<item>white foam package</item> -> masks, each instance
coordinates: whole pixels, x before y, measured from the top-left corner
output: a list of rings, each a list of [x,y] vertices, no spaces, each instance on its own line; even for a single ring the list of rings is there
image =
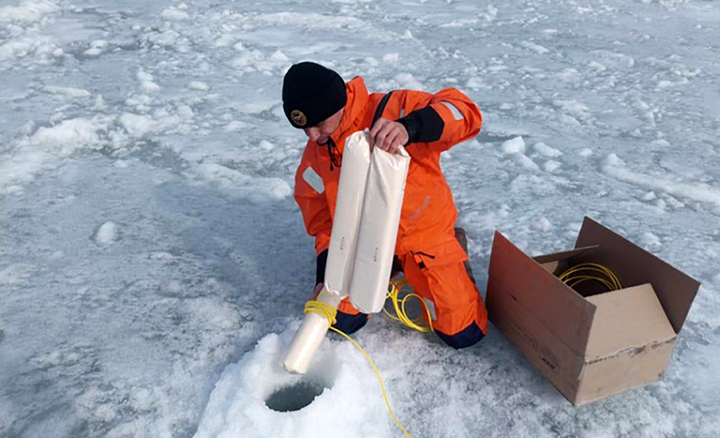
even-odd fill
[[[410,157],[402,146],[397,154],[391,154],[377,148],[371,154],[366,132],[356,132],[349,137],[345,146],[338,190],[338,194],[325,274],[323,291],[317,299],[337,308],[341,299],[349,295],[352,302],[359,310],[368,313],[377,313],[382,309],[390,276]],[[305,374],[329,327],[329,321],[318,313],[307,313],[283,360],[283,365],[289,372]]]
[[[352,304],[364,313],[377,313],[383,308],[391,273],[394,252],[401,213],[410,156],[402,146],[397,153],[391,154],[376,147],[372,154],[372,163],[368,177],[353,271],[349,294]]]
[[[343,153],[343,164],[340,175],[336,208],[329,247],[323,291],[317,300],[327,303],[337,308],[341,299],[347,296],[350,278],[351,278],[366,186],[371,160],[370,148],[364,132],[356,132],[347,139]],[[325,337],[329,326],[328,318],[316,313],[308,313],[295,335],[283,360],[283,365],[287,371],[300,374],[306,373],[318,348]]]
[[[353,269],[357,240],[362,214],[363,203],[366,196],[366,188],[371,159],[370,149],[365,132],[359,131],[351,135],[346,141],[338,188],[338,192],[324,280],[325,288],[344,297],[348,295],[348,289]]]

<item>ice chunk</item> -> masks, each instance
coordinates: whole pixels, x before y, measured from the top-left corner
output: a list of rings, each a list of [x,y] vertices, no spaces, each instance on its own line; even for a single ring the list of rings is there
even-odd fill
[[[181,105],[177,110],[177,114],[183,119],[188,120],[193,118],[194,117],[194,113],[191,107],[187,105]]]
[[[189,14],[174,7],[166,8],[162,13],[162,17],[168,20],[177,21],[184,20],[189,18]]]
[[[387,53],[389,54],[385,54],[382,58],[384,63],[397,63],[399,60],[399,54],[397,53]]]
[[[524,167],[530,170],[540,170],[539,166],[531,159],[527,156],[520,154],[515,155],[517,161]]]
[[[646,175],[631,171],[617,155],[611,153],[605,158],[602,170],[605,173],[621,181],[647,189],[659,191],[671,196],[666,196],[667,202],[673,203],[675,207],[681,207],[685,205],[671,197],[678,196],[685,197],[700,202],[710,203],[720,206],[720,190],[713,186],[703,183],[689,183],[682,180],[678,181],[674,178],[657,175]]]
[[[92,94],[88,91],[83,89],[68,87],[51,86],[47,86],[43,89],[50,94],[59,95],[67,97],[76,98],[88,97]]]
[[[520,43],[520,45],[525,48],[535,52],[539,54],[545,54],[550,52],[551,51],[542,46],[532,42],[528,41],[524,41]]]
[[[98,228],[94,234],[93,239],[97,244],[102,245],[109,245],[115,243],[119,238],[119,230],[118,225],[111,221],[107,221]]]
[[[27,282],[34,270],[32,266],[25,264],[12,264],[4,268],[0,269],[0,285],[6,286],[23,284]]]
[[[553,158],[562,155],[562,152],[557,149],[551,147],[542,142],[539,142],[534,145],[534,149],[539,153],[547,157]]]
[[[136,75],[138,79],[141,83],[141,86],[144,91],[149,92],[159,91],[160,87],[155,83],[152,75],[140,69]]]
[[[0,23],[11,22],[18,22],[28,24],[39,21],[45,16],[56,11],[60,8],[52,2],[43,0],[39,1],[26,1],[17,6],[5,6],[0,8]]]
[[[551,223],[548,218],[544,216],[540,218],[539,218],[537,222],[534,224],[534,228],[535,228],[544,232],[548,232],[548,231],[552,230],[553,227]]]
[[[648,232],[643,233],[640,239],[640,243],[647,248],[656,248],[662,245],[660,238],[652,232],[646,231]]]
[[[543,169],[548,172],[552,173],[559,169],[561,167],[562,163],[559,162],[554,160],[547,160],[543,165]]]
[[[108,41],[104,40],[96,40],[91,43],[91,48],[87,50],[83,53],[88,56],[99,56],[105,49],[108,45]]]
[[[248,200],[255,203],[263,203],[271,201],[280,201],[291,195],[293,191],[287,182],[278,178],[266,178],[247,175],[236,170],[216,163],[204,163],[194,168],[194,173],[202,180],[214,186],[221,191],[224,195],[237,200]]]
[[[225,34],[221,36],[215,41],[215,46],[218,47],[227,47],[231,45],[235,39],[234,35],[229,34]]]
[[[526,145],[522,137],[518,136],[506,141],[502,143],[501,148],[504,154],[525,154]]]
[[[231,121],[231,122],[227,124],[224,128],[225,131],[229,132],[233,132],[241,130],[249,126],[247,123],[240,121]]]
[[[193,81],[188,84],[188,88],[192,89],[193,90],[204,91],[208,91],[210,88],[206,83],[197,81]]]
[[[122,125],[129,134],[136,137],[140,137],[157,128],[158,124],[153,118],[148,116],[126,113],[121,116],[119,120]]]
[[[424,87],[412,74],[408,73],[400,73],[393,78],[398,83],[401,88],[420,90]]]

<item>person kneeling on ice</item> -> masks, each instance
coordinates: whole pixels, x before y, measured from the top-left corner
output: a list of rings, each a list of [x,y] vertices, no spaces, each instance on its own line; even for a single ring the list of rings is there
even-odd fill
[[[315,296],[322,288],[335,208],[344,145],[347,137],[369,127],[369,145],[393,153],[403,144],[411,157],[395,250],[394,272],[401,268],[407,281],[423,299],[430,312],[433,329],[446,344],[458,349],[473,345],[482,339],[487,331],[487,312],[469,271],[468,256],[458,240],[465,241],[464,231],[454,228],[458,213],[450,189],[440,167],[440,153],[459,143],[472,138],[479,133],[482,121],[480,110],[468,97],[455,89],[445,89],[433,94],[419,91],[397,90],[387,94],[369,93],[362,78],[358,76],[347,83],[334,71],[312,62],[302,62],[291,67],[284,77],[282,96],[284,111],[292,126],[303,130],[309,138],[296,174],[294,197],[300,208],[308,233],[315,238],[317,261]],[[339,305],[334,327],[348,334],[355,332],[367,323],[369,315],[359,312],[346,297]]]

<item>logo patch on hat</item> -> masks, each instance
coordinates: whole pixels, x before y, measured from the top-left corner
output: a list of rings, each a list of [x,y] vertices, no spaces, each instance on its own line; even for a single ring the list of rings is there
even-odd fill
[[[293,110],[291,113],[291,117],[294,123],[299,126],[301,127],[305,126],[307,122],[307,118],[306,116],[302,111],[298,110]]]

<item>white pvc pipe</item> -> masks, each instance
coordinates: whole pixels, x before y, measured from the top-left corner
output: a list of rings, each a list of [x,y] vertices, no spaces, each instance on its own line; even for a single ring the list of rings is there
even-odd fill
[[[308,313],[297,331],[283,360],[283,365],[286,370],[292,373],[305,374],[311,364],[317,350],[324,339],[328,330],[330,323],[326,317],[317,313]],[[316,300],[329,304],[336,309],[342,298],[338,295],[325,289]]]
[[[349,290],[350,300],[355,307],[365,313],[377,313],[383,308],[391,273],[392,263],[401,213],[405,187],[410,160],[410,156],[404,148],[400,147],[399,151],[393,155],[376,147],[372,154],[372,161],[366,189],[352,279]]]

